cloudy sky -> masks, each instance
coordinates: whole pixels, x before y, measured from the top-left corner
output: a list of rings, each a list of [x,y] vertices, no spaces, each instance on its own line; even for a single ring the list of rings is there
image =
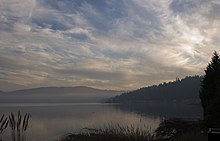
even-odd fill
[[[75,86],[82,85],[107,89],[128,90],[159,83],[166,81],[172,81],[177,77],[182,78],[187,75],[204,74],[204,69],[209,61],[214,50],[220,51],[220,0],[0,0],[0,90],[11,90],[44,86]]]

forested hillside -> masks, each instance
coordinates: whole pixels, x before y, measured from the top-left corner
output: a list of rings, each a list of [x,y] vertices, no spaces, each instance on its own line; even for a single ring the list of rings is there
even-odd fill
[[[176,81],[165,83],[167,82],[162,83],[162,84],[141,88],[140,89],[129,92],[124,93],[109,100],[108,102],[126,103],[131,102],[143,102],[148,101],[148,102],[152,101],[163,102],[177,102],[194,103],[198,103],[199,101],[199,95],[200,83],[203,77],[199,76],[188,76],[180,80],[177,77]]]

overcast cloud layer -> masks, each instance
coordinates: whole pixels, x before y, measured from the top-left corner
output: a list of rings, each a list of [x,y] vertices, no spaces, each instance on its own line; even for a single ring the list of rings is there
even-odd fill
[[[187,75],[202,74],[214,50],[220,51],[220,0],[0,0],[0,90],[10,90],[43,86],[72,86],[83,85],[107,89],[121,89],[126,90],[133,89],[166,81],[174,80],[177,76],[181,78]]]

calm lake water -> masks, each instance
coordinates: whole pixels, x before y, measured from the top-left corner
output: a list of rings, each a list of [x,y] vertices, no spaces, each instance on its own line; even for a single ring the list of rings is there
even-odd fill
[[[172,114],[164,106],[157,107],[150,105],[145,105],[140,107],[134,106],[122,106],[114,104],[94,103],[59,103],[29,104],[0,104],[0,113],[9,115],[10,112],[16,113],[20,110],[23,115],[26,113],[30,113],[31,115],[30,123],[28,131],[29,140],[34,141],[53,141],[64,135],[68,133],[75,133],[80,132],[81,129],[85,127],[92,128],[98,127],[98,128],[108,124],[119,124],[123,126],[130,125],[141,127],[147,126],[153,130],[157,128],[160,122],[163,118],[170,117],[197,118],[201,118],[201,108],[197,106],[192,105],[187,107],[180,107],[176,105],[171,105]],[[8,128],[3,135],[2,140],[11,140]]]

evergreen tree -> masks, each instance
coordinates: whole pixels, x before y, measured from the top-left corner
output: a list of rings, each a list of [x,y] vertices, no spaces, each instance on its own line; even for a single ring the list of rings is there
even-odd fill
[[[220,127],[220,58],[217,52],[215,51],[212,57],[212,59],[208,65],[205,71],[205,75],[201,83],[200,97],[203,109],[204,115],[204,119],[206,127]]]

